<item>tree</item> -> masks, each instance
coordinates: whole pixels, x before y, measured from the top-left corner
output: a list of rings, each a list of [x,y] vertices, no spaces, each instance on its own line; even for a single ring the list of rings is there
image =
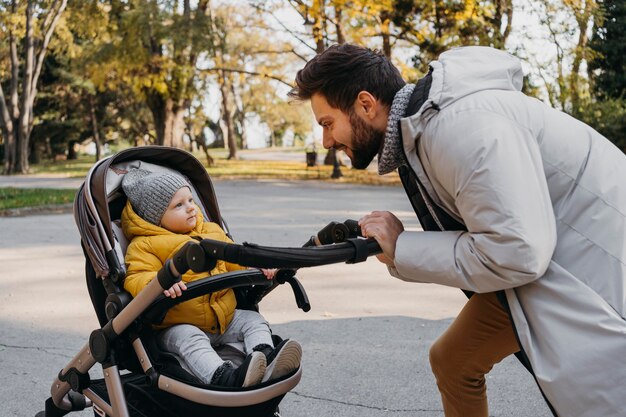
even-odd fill
[[[585,75],[583,69],[593,55],[588,43],[588,35],[594,21],[594,17],[598,12],[598,6],[595,0],[560,0],[556,2],[551,0],[527,1],[526,6],[531,14],[539,17],[540,28],[542,32],[535,39],[531,38],[529,43],[537,42],[548,43],[553,49],[553,53],[546,51],[546,47],[534,52],[526,49],[523,57],[530,62],[535,75],[542,81],[549,101],[552,106],[563,110],[579,118],[583,108],[582,103],[589,97],[588,79]]]
[[[211,21],[212,25],[213,43],[214,47],[212,57],[215,66],[215,70],[218,75],[217,79],[222,100],[221,103],[221,115],[222,121],[226,129],[226,142],[229,153],[227,159],[237,159],[237,143],[235,133],[234,107],[236,106],[234,94],[232,94],[234,89],[232,73],[225,68],[229,66],[228,62],[230,45],[228,41],[229,34],[228,25],[228,20],[225,16],[215,15],[213,13]]]
[[[0,2],[0,28],[5,35],[0,41],[3,55],[9,58],[0,63],[0,124],[5,146],[4,174],[27,173],[29,169],[29,140],[33,125],[33,106],[36,98],[39,79],[46,55],[53,35],[67,4],[67,0],[38,1],[30,0],[20,4],[15,0]],[[9,95],[4,95],[5,87]]]
[[[204,132],[205,127],[209,124],[208,118],[204,112],[201,105],[197,105],[195,106],[189,106],[188,113],[185,119],[186,123],[186,134],[188,135],[190,142],[190,152],[193,152],[193,144],[195,143],[197,147],[203,151],[205,155],[207,166],[213,166],[214,160],[210,154],[208,148],[207,139]]]
[[[32,162],[38,163],[43,156],[53,158],[57,155],[67,153],[68,160],[73,158],[73,145],[80,142],[88,136],[92,123],[88,106],[93,100],[84,81],[68,71],[68,65],[66,60],[49,56],[45,61],[39,85],[38,99],[34,106],[33,111],[37,116],[30,139],[31,157]]]
[[[609,0],[599,1],[601,12],[596,17],[594,30],[589,46],[596,54],[589,64],[589,74],[593,96],[582,115],[583,120],[587,122],[612,141],[626,153],[626,33],[624,29],[626,25],[626,5],[623,1]]]
[[[347,5],[344,0],[312,0],[309,2],[301,0],[288,0],[288,3],[303,17],[303,24],[305,27],[310,26],[310,34],[315,46],[309,48],[313,50],[318,54],[323,52],[330,43],[343,43],[347,40],[344,35],[343,24],[343,12]],[[328,165],[333,164],[333,171],[330,178],[337,179],[343,176],[335,148],[330,148],[327,153],[323,163]],[[330,39],[334,34],[334,40]]]
[[[298,134],[303,134],[302,122],[297,118],[303,115],[286,106],[286,93],[293,86],[285,81],[286,73],[295,67],[294,60],[301,60],[294,52],[294,48],[286,41],[275,36],[274,31],[254,7],[228,2],[221,2],[211,9],[214,38],[214,54],[201,70],[219,85],[221,100],[221,121],[224,129],[229,151],[229,159],[236,158],[237,148],[247,147],[246,120],[252,117],[256,117],[270,128],[272,138],[280,140],[283,131],[294,130]]]
[[[504,49],[511,31],[514,11],[512,0],[493,0],[477,2],[469,1],[454,1],[438,0],[434,1],[416,0],[393,0],[394,5],[390,13],[391,19],[396,28],[390,35],[398,40],[402,40],[412,46],[415,51],[413,62],[420,75],[428,72],[428,63],[438,57],[440,53],[457,46],[480,45]]]
[[[196,64],[212,50],[212,27],[208,10],[210,0],[166,2],[151,0],[133,0],[129,1],[113,0],[110,2],[108,28],[110,40],[101,47],[91,67],[91,78],[98,88],[118,88],[121,84],[128,87],[149,107],[154,123],[156,144],[180,147],[185,130],[184,116],[191,101],[198,98],[199,92],[196,87]]]
[[[309,33],[294,30],[283,25],[299,44],[303,44],[311,51],[319,53],[332,43],[354,42],[372,48],[378,48],[397,65],[406,79],[413,80],[424,74],[428,69],[428,63],[445,50],[459,45],[488,45],[503,48],[510,33],[513,15],[512,0],[495,0],[478,2],[437,0],[384,0],[380,1],[362,0],[288,0],[281,3],[288,5],[301,16]],[[395,50],[414,54],[413,65],[409,65],[394,58]],[[332,148],[327,155],[326,161],[336,161]]]
[[[51,157],[66,152],[69,159],[74,144],[92,142],[95,146],[95,160],[101,159],[104,144],[126,139],[135,144],[144,141],[145,132],[150,130],[150,117],[145,106],[137,102],[131,92],[120,88],[114,91],[107,90],[103,91],[96,89],[92,82],[81,74],[80,66],[65,57],[47,58],[40,82],[39,97],[33,110],[37,117],[32,131],[31,148],[38,158],[43,153]],[[38,161],[33,157],[33,163]]]
[[[618,0],[599,0],[601,11],[596,18],[596,29],[593,33],[589,46],[596,54],[596,58],[589,63],[589,71],[593,84],[593,91],[600,97],[624,98],[626,94],[626,29],[626,2]]]
[[[44,64],[40,81],[39,97],[34,108],[35,119],[31,141],[32,152],[55,154],[67,152],[68,159],[73,156],[74,143],[94,142],[96,159],[101,158],[104,145],[125,140],[135,145],[154,143],[154,131],[149,110],[129,85],[122,83],[101,83],[97,87],[92,78],[92,71],[101,56],[101,51],[109,42],[109,13],[105,4],[90,0],[74,0],[65,12],[63,19],[56,32],[57,45],[62,41],[63,49],[57,47],[54,54],[48,54]],[[103,75],[97,72],[96,80]]]

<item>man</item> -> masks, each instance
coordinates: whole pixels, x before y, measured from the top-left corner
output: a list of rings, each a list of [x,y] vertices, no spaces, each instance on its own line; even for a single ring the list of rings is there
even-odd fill
[[[354,45],[335,45],[311,60],[298,74],[291,96],[310,101],[316,119],[323,128],[323,146],[346,151],[355,168],[365,168],[377,154],[380,175],[397,169],[425,232],[406,232],[401,222],[390,212],[373,212],[359,220],[364,234],[377,240],[384,252],[378,259],[387,264],[391,274],[406,281],[429,282],[460,288],[472,296],[457,318],[431,348],[430,360],[442,398],[445,416],[488,416],[484,374],[505,357],[515,353],[532,373],[555,415],[569,417],[626,416],[626,156],[592,128],[521,93],[523,75],[519,60],[504,52],[486,47],[459,48],[444,53],[432,64],[430,73],[415,85],[405,84],[396,68],[382,55]]]

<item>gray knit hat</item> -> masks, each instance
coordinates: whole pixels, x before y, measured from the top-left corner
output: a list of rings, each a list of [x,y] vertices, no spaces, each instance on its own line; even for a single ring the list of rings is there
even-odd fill
[[[145,220],[156,225],[160,225],[161,219],[175,193],[180,189],[184,187],[190,187],[188,182],[180,175],[172,173],[156,173],[143,169],[131,169],[124,177],[122,181],[122,187],[136,213]]]

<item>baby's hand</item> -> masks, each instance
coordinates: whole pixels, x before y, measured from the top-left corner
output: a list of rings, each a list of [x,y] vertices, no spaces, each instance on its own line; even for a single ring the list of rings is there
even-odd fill
[[[184,282],[180,281],[180,282],[176,283],[170,288],[166,290],[163,291],[164,295],[171,298],[175,298],[182,295],[182,291],[186,290],[187,288]]]
[[[270,280],[274,279],[278,269],[261,269],[261,270],[268,280]]]

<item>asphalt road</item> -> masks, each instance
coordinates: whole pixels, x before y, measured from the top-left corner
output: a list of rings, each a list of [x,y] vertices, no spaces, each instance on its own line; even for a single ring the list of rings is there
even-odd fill
[[[373,258],[363,263],[351,265],[342,264],[304,269],[297,274],[308,292],[312,307],[308,314],[298,310],[288,286],[277,289],[262,302],[261,309],[278,335],[299,340],[304,348],[302,382],[281,402],[281,414],[286,417],[397,417],[430,417],[443,415],[440,400],[428,362],[428,349],[433,340],[444,330],[466,301],[460,291],[435,285],[406,283],[390,277],[384,267]],[[98,326],[84,282],[84,260],[79,243],[79,236],[71,214],[0,218],[0,377],[0,416],[33,416],[42,409],[54,376],[88,340],[89,333]],[[390,210],[400,217],[408,228],[417,229],[417,222],[403,191],[396,187],[378,187],[310,182],[231,181],[215,183],[221,209],[236,240],[276,246],[300,246],[309,236],[332,220],[356,219],[372,210]],[[546,417],[550,414],[531,376],[511,357],[496,366],[488,377],[490,415],[500,417]],[[39,178],[53,186],[74,187],[81,181]],[[14,179],[0,178],[0,186],[15,185]],[[39,187],[30,176],[22,182]],[[97,365],[91,377],[101,375]],[[74,415],[93,415],[85,411]]]

